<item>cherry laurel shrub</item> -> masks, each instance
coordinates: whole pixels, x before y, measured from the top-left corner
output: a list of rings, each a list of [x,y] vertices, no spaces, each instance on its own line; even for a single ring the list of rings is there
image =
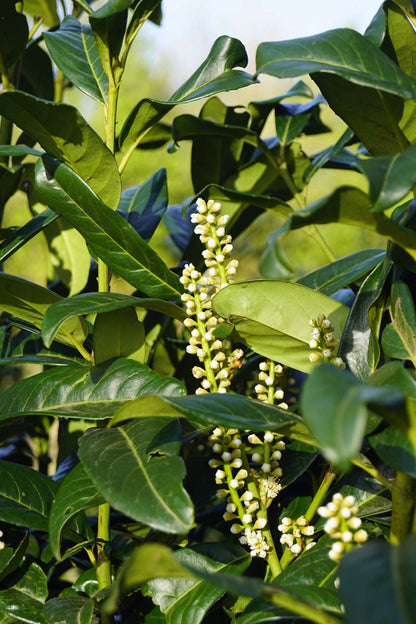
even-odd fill
[[[255,76],[246,72],[247,56],[242,42],[225,35],[216,40],[203,63],[168,100],[140,99],[124,120],[118,110],[118,96],[131,46],[147,18],[158,25],[162,18],[162,0],[65,1],[3,0],[0,4],[0,204],[3,215],[0,248],[1,369],[0,420],[0,623],[232,623],[293,622],[385,624],[415,622],[416,548],[415,480],[416,474],[416,316],[414,298],[416,263],[416,103],[416,16],[411,0],[384,1],[364,35],[343,28],[296,40],[260,43]],[[136,150],[190,142],[193,195],[180,205],[168,205],[167,175],[162,167],[138,186],[122,189],[122,174]],[[233,245],[259,216],[268,211],[280,217],[280,227],[268,236],[259,267],[264,279],[242,281]],[[284,80],[312,76],[279,96],[238,107],[226,105],[218,94],[260,82],[265,73]],[[364,229],[378,235],[380,246],[336,257],[325,233],[327,224],[355,235]],[[281,245],[302,232],[307,250],[319,248],[327,263],[302,276]],[[80,90],[100,105],[105,128],[102,137],[73,106],[63,102],[69,89]],[[181,261],[170,270],[152,238],[163,224]],[[329,107],[337,117],[342,136],[331,143],[321,113]],[[175,114],[175,106],[203,99],[199,114]],[[332,191],[320,182],[331,168],[337,175]],[[312,203],[309,190],[321,193]]]

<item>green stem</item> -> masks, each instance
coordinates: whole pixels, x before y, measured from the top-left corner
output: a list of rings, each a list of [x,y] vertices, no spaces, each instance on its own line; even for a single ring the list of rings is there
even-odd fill
[[[412,528],[414,509],[414,480],[408,475],[399,471],[396,475],[395,483],[397,487],[392,490],[392,514],[390,540],[393,544],[397,544],[410,532]]]
[[[332,484],[338,475],[333,466],[330,466],[324,476],[317,491],[314,496],[312,501],[308,509],[304,515],[308,524],[310,524],[318,509],[322,504]],[[291,563],[295,556],[288,548],[283,554],[280,562],[283,570]]]
[[[108,95],[108,99],[105,112],[106,116],[105,124],[106,136],[106,145],[114,155],[115,149],[115,143],[116,121],[117,110],[118,96],[118,88],[110,78],[110,83]]]
[[[43,17],[38,17],[40,18],[35,19],[31,28],[28,35],[28,40],[31,41],[43,22]]]
[[[344,620],[323,611],[317,607],[304,602],[285,592],[276,587],[270,587],[262,593],[261,597],[271,602],[305,618],[306,619],[317,624],[342,624]]]
[[[64,88],[65,82],[65,78],[63,72],[59,69],[58,68],[54,82],[54,101],[58,103],[62,101],[63,97]]]

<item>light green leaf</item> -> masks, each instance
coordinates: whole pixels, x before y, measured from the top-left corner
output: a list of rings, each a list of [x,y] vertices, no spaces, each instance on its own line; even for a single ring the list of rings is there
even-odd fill
[[[145,329],[143,323],[138,320],[136,312],[133,308],[129,307],[98,314],[94,323],[93,340],[93,347],[95,364],[97,365],[112,358],[119,357],[127,357],[139,361],[143,361],[144,351],[142,348],[145,341]]]
[[[323,313],[335,325],[335,337],[340,338],[348,315],[348,308],[335,300],[301,285],[269,280],[259,280],[233,284],[221,290],[213,299],[213,305],[215,312],[234,324],[236,330],[247,345],[256,352],[268,358],[304,372],[310,372],[314,365],[309,361],[311,333],[309,321]]]
[[[40,329],[46,312],[49,306],[62,299],[59,295],[43,287],[23,279],[2,273],[0,275],[0,309],[6,312],[32,324],[36,327]],[[73,338],[81,344],[84,340],[87,334],[85,323],[77,319],[72,319],[64,324],[55,336],[58,341],[70,345],[74,344]]]
[[[24,9],[28,14],[32,16],[36,16],[41,15],[43,18],[46,25],[50,27],[53,26],[59,22],[59,18],[57,14],[56,7],[56,0],[24,0]]]

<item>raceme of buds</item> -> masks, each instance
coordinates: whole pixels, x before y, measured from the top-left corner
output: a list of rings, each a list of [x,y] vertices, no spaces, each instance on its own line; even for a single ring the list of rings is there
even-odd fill
[[[222,340],[215,337],[215,329],[223,321],[212,312],[212,296],[221,288],[230,283],[238,265],[237,261],[229,258],[232,251],[231,237],[225,234],[225,226],[228,219],[227,215],[221,216],[221,205],[211,200],[206,203],[201,199],[197,199],[197,212],[191,215],[191,221],[197,225],[194,230],[205,247],[203,254],[206,271],[203,275],[191,264],[185,265],[180,280],[186,291],[181,298],[185,305],[187,314],[184,324],[190,331],[189,343],[186,348],[187,352],[197,356],[202,366],[195,366],[192,370],[193,376],[200,381],[200,386],[196,391],[197,395],[212,392],[226,393],[231,383],[231,378],[236,368],[240,367],[243,354],[242,349],[231,349],[231,343],[228,339]]]
[[[295,520],[293,520],[289,517],[282,518],[280,523],[278,529],[282,534],[280,538],[280,543],[288,548],[294,556],[299,555],[302,551],[307,550],[316,544],[309,539],[314,535],[315,530],[313,525],[309,525],[305,517],[301,516]]]
[[[339,493],[335,493],[328,505],[317,508],[318,513],[321,517],[326,519],[324,530],[334,541],[328,556],[335,562],[339,562],[345,553],[352,549],[355,544],[360,544],[368,540],[368,535],[366,531],[361,528],[361,519],[357,517],[358,508],[354,496],[350,495],[345,497]]]
[[[283,366],[271,360],[260,361],[258,377],[260,383],[256,384],[254,388],[256,394],[256,398],[261,401],[271,404],[277,403],[278,406],[284,409],[288,409],[288,405],[282,401],[284,398],[284,390],[281,383],[285,381],[285,370]]]
[[[311,338],[309,346],[312,351],[309,356],[309,360],[313,363],[318,362],[329,362],[340,368],[345,369],[345,364],[341,358],[336,355],[339,345],[339,340],[334,336],[335,327],[327,317],[323,314],[319,314],[316,319],[311,319],[308,324],[312,327]]]
[[[5,548],[5,544],[4,542],[0,540],[0,550],[3,550]],[[0,530],[0,538],[3,537],[3,531]]]

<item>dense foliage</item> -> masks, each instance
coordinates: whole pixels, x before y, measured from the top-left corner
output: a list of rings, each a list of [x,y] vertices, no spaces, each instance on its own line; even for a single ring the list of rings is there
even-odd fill
[[[406,624],[415,621],[416,532],[416,314],[414,301],[416,262],[415,193],[416,183],[416,17],[411,0],[384,1],[364,35],[344,28],[301,39],[259,44],[255,77],[245,71],[247,55],[242,42],[225,35],[216,40],[204,62],[168,100],[141,99],[124,120],[118,114],[118,95],[129,52],[145,20],[162,20],[162,0],[109,0],[105,1],[2,0],[0,8],[0,207],[3,215],[0,248],[0,371],[0,623],[165,623],[169,624],[290,622]],[[195,196],[169,206],[166,170],[160,168],[139,186],[122,189],[122,175],[135,150],[170,146],[171,152],[184,141],[192,142],[191,169]],[[282,226],[270,234],[259,266],[264,279],[240,282],[233,244],[266,211],[280,216]],[[264,73],[282,79],[310,76],[276,97],[239,107],[225,105],[218,94],[260,82]],[[325,224],[348,226],[353,238],[358,227],[378,234],[384,245],[338,257],[325,238]],[[299,278],[281,244],[299,230],[326,255],[328,263]],[[61,102],[72,87],[82,91],[101,105],[106,135],[102,138],[74,106]],[[340,138],[314,154],[304,152],[304,136],[324,141],[329,131],[321,116],[329,106],[346,128]],[[164,226],[182,260],[171,270],[151,239]],[[337,188],[310,204],[307,190],[328,168],[337,169]],[[204,99],[199,114],[175,114],[176,105]],[[9,206],[24,208],[27,218],[22,225]],[[352,171],[357,172],[358,187],[345,182]]]

